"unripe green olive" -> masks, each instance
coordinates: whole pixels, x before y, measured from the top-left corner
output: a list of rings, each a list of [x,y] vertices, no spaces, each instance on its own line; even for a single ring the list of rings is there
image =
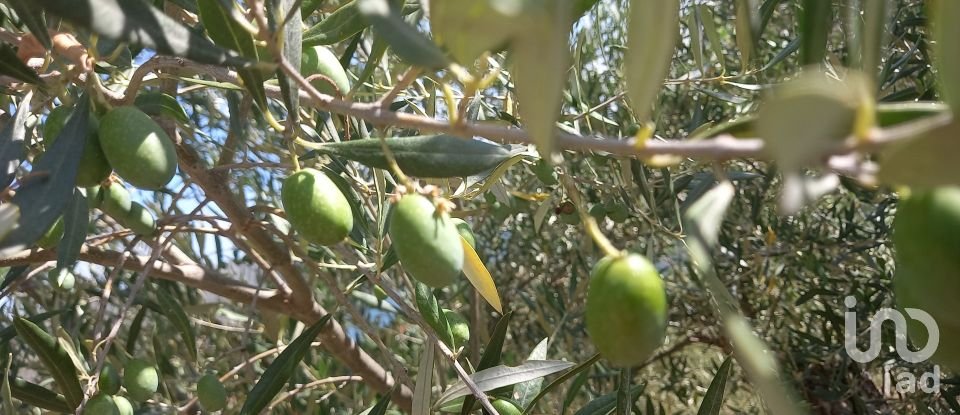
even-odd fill
[[[84,408],[84,415],[120,415],[120,412],[114,400],[111,396],[104,394],[97,394],[89,399]]]
[[[491,400],[491,404],[496,411],[501,415],[520,415],[523,413],[521,409],[517,407],[514,403],[503,399],[497,399],[492,401]]]
[[[337,96],[341,96],[346,94],[351,90],[349,78],[346,72],[336,56],[331,50],[324,46],[315,46],[304,49],[301,56],[301,72],[305,78],[318,74],[326,77],[333,81],[333,85],[325,80],[321,79],[312,81],[312,85],[320,92],[328,95]]]
[[[114,403],[118,409],[119,415],[134,415],[134,410],[131,403],[125,397],[119,396],[113,396]]]
[[[112,170],[111,166],[103,153],[98,133],[98,121],[91,115],[88,127],[88,132],[76,176],[76,185],[82,187],[95,185],[108,178]],[[55,142],[72,113],[73,108],[65,106],[59,106],[50,111],[42,130],[47,148]]]
[[[148,190],[158,190],[167,184],[175,174],[177,165],[177,158],[173,142],[163,129],[147,115],[135,107],[126,106],[113,108],[101,118],[99,134],[103,152],[110,164],[119,176],[135,187]]]
[[[900,309],[915,308],[928,313],[935,319],[940,333],[939,346],[931,359],[954,370],[960,370],[960,317],[956,312],[955,299],[960,293],[960,213],[960,187],[944,187],[911,194],[900,201],[893,225],[893,238],[895,253],[896,269],[893,280],[896,304]],[[927,340],[926,326],[914,319],[907,317],[909,338],[919,347],[923,347]]]
[[[454,282],[462,270],[464,259],[464,253],[456,225],[446,212],[439,211],[431,200],[419,194],[409,194],[404,196],[393,206],[389,232],[395,250],[405,271],[417,280],[434,288],[441,288]]]
[[[105,363],[100,373],[98,380],[98,386],[100,393],[111,395],[115,395],[120,391],[121,385],[121,379],[117,371],[111,363]]]
[[[353,215],[349,202],[333,181],[324,173],[318,170],[307,168],[297,172],[285,179],[282,188],[282,200],[287,219],[293,228],[308,241],[322,245],[333,245],[345,239],[353,228]]]
[[[208,374],[200,378],[197,385],[197,395],[200,403],[205,410],[212,412],[221,410],[226,407],[227,393],[225,388],[216,375]]]
[[[667,302],[663,281],[654,266],[643,256],[636,254],[628,254],[620,256],[608,256],[599,261],[592,270],[586,305],[586,325],[589,336],[603,357],[616,367],[627,367],[644,362],[664,341],[667,322]]]
[[[159,385],[159,374],[153,364],[141,359],[133,359],[124,367],[123,383],[127,390],[129,397],[138,402],[142,402],[151,398],[158,389]]]
[[[443,309],[442,311],[450,329],[455,347],[466,346],[470,338],[470,325],[466,318],[457,312],[447,309]]]

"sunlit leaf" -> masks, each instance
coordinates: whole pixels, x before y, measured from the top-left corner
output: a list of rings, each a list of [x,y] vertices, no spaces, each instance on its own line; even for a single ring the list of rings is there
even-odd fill
[[[499,313],[503,312],[500,298],[494,280],[473,247],[461,236],[461,240],[465,255],[464,260],[463,273],[484,299]]]
[[[479,389],[484,392],[547,376],[565,370],[575,365],[573,363],[560,361],[543,360],[545,361],[528,361],[521,365],[513,367],[509,366],[497,366],[479,371],[469,376]],[[468,387],[462,381],[452,386],[439,397],[433,406],[436,408],[456,398],[470,394]]]
[[[627,35],[628,48],[625,55],[625,77],[628,89],[628,96],[633,104],[636,117],[639,122],[648,122],[652,108],[669,70],[678,35],[680,13],[678,0],[631,0],[630,5],[630,14]]]
[[[728,356],[723,362],[711,383],[702,401],[698,410],[697,415],[719,415],[722,408],[727,381],[731,373],[732,361],[732,356]]]

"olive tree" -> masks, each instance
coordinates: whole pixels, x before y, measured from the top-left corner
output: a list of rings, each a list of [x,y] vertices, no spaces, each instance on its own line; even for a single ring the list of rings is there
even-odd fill
[[[3,413],[132,413],[540,413],[888,413],[957,411],[960,323],[952,314],[960,230],[955,109],[960,103],[960,50],[955,50],[960,4],[950,0],[713,0],[351,0],[0,0],[0,46],[2,198],[0,205],[0,265],[6,269],[0,288]],[[877,312],[908,317],[892,325],[870,327]]]

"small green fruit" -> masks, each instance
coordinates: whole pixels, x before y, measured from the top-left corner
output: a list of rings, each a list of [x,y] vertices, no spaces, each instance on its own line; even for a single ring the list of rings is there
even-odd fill
[[[129,193],[122,184],[114,183],[105,186],[101,186],[91,189],[100,189],[94,191],[90,197],[95,198],[100,208],[122,225],[132,230],[135,234],[143,236],[152,235],[156,229],[156,222],[153,216],[143,205],[132,201]]]
[[[460,314],[454,311],[447,309],[443,309],[442,311],[450,329],[450,331],[453,337],[454,346],[459,347],[467,345],[470,338],[470,329],[469,322]]]
[[[96,185],[106,179],[110,175],[112,168],[103,152],[99,138],[97,120],[91,114],[87,138],[81,158],[76,179],[76,185],[83,187]],[[50,111],[43,127],[43,134],[45,143],[48,147],[54,143],[72,114],[72,107],[60,106]]]
[[[393,206],[389,232],[396,252],[406,272],[418,281],[435,288],[441,288],[454,282],[463,267],[464,255],[460,238],[456,225],[446,212],[438,211],[433,201],[419,194],[407,194]]]
[[[134,415],[134,410],[130,402],[125,397],[119,396],[113,396],[114,403],[118,409],[119,415]]]
[[[114,400],[111,396],[103,394],[97,394],[89,399],[84,409],[84,415],[120,415],[120,412]]]
[[[476,243],[475,236],[470,225],[462,219],[458,218],[451,218],[455,225],[459,234],[464,238],[471,247],[476,248]]]
[[[960,291],[960,237],[960,187],[945,187],[916,193],[900,201],[893,225],[893,239],[895,250],[896,269],[893,280],[896,303],[901,309],[914,308],[927,312],[934,318],[940,331],[940,341],[937,350],[931,359],[955,370],[960,370],[960,317],[956,313],[956,298]],[[908,318],[908,335],[918,348],[926,345],[927,335],[925,327],[914,319]]]
[[[201,405],[206,410],[212,412],[221,410],[226,407],[227,393],[224,386],[214,374],[207,374],[200,378],[197,385],[197,395]]]
[[[586,306],[586,325],[589,336],[603,357],[616,367],[626,367],[642,363],[663,343],[667,321],[667,301],[663,282],[655,268],[645,257],[634,253],[622,256],[608,256],[599,261],[592,270]]]
[[[496,411],[501,415],[520,415],[524,412],[514,404],[509,401],[501,399],[497,399],[492,401],[491,400],[491,404]]]
[[[99,132],[103,153],[118,175],[134,186],[148,190],[158,190],[167,184],[176,173],[177,159],[173,142],[160,126],[147,115],[135,107],[115,107],[101,118]]]
[[[350,86],[349,77],[337,58],[330,49],[323,46],[314,46],[303,50],[301,58],[301,72],[305,78],[317,74],[323,75],[333,81],[334,86],[322,79],[315,80],[311,83],[320,92],[328,95],[337,96],[341,96],[347,94],[350,90]]]
[[[157,390],[159,386],[159,374],[155,367],[147,361],[139,359],[133,359],[124,367],[123,383],[127,390],[129,397],[138,402],[142,402],[150,399]]]
[[[111,363],[105,363],[100,373],[98,381],[98,386],[100,393],[111,395],[116,395],[119,391],[121,387],[121,379],[116,369]]]
[[[47,274],[51,284],[65,290],[72,290],[75,284],[75,276],[68,268],[59,268],[52,270]]]
[[[61,215],[57,220],[44,234],[37,242],[37,246],[44,249],[49,249],[58,245],[64,234],[64,225],[63,218]]]
[[[293,228],[299,232],[308,241],[322,245],[333,245],[345,239],[353,228],[353,216],[349,202],[333,181],[322,172],[314,169],[307,168],[294,173],[285,180],[282,187],[282,200],[287,219]]]

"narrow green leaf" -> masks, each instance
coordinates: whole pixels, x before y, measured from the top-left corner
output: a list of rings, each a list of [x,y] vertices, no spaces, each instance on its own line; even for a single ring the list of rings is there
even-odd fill
[[[711,49],[721,66],[721,72],[726,72],[726,55],[722,41],[721,34],[718,29],[715,22],[715,16],[710,6],[703,4],[697,5],[703,30],[708,40]]]
[[[888,36],[887,29],[893,7],[889,4],[889,0],[863,0],[863,31],[861,43],[862,69],[867,75],[876,90],[876,79],[882,60]],[[956,21],[951,20],[950,25],[956,26]],[[957,38],[951,38],[949,42],[954,43]],[[957,3],[951,1],[947,1],[944,3]],[[934,38],[938,36],[935,31]],[[939,41],[934,44],[939,45]]]
[[[258,60],[258,53],[253,35],[244,28],[240,23],[235,20],[232,9],[237,4],[233,1],[224,3],[219,0],[206,0],[198,3],[200,21],[203,25],[209,37],[219,46],[238,52],[241,56],[255,61]],[[266,95],[263,83],[264,79],[259,70],[253,69],[241,69],[237,73],[261,110],[266,111]]]
[[[517,29],[515,17],[500,13],[487,1],[465,0],[430,0],[430,19],[431,29],[438,44],[442,45],[451,55],[455,60],[465,65],[470,65],[483,53],[504,46],[509,40]]]
[[[553,151],[557,121],[563,99],[563,91],[568,77],[569,55],[568,38],[572,8],[569,0],[537,3],[535,7],[528,8],[517,18],[516,23],[519,27],[511,46],[514,63],[511,74],[515,85],[517,98],[520,106],[519,110],[525,128],[536,145],[539,153],[548,160]]]
[[[396,7],[391,7],[387,0],[358,0],[358,8],[363,17],[372,25],[377,36],[384,38],[391,46],[394,53],[409,64],[429,69],[442,69],[449,65],[449,61],[443,52],[426,36],[404,21],[401,11]]]
[[[435,363],[435,354],[436,346],[431,343],[426,343],[423,350],[416,378],[416,382],[414,391],[412,409],[412,415],[430,415],[432,385],[433,371]]]
[[[678,0],[632,0],[630,6],[629,26],[627,31],[628,47],[625,56],[625,66],[628,95],[633,105],[638,122],[649,122],[652,108],[670,68],[678,34],[680,12]]]
[[[576,412],[575,415],[607,415],[616,407],[617,401],[617,391],[615,391],[597,398],[593,400]],[[642,393],[646,386],[646,384],[642,384],[638,385],[634,385],[630,390],[630,396],[638,396]]]
[[[42,313],[26,318],[37,325],[50,318],[61,314],[65,312],[65,310],[56,310]],[[6,343],[17,336],[15,326],[11,325],[0,330],[0,344]]]
[[[40,43],[43,47],[49,50],[53,49],[51,40],[42,11],[30,0],[7,0],[7,2],[14,10],[20,20]]]
[[[140,309],[133,320],[131,321],[127,336],[125,351],[132,356],[134,354],[137,343],[141,340],[139,334],[142,329],[142,325],[149,307],[143,306]]]
[[[493,331],[476,368],[478,371],[494,367],[500,363],[502,354],[503,346],[506,338],[510,320],[514,311],[509,311],[501,317]],[[468,414],[476,401],[474,395],[465,395],[460,414],[463,415]]]
[[[79,189],[75,189],[72,197],[63,212],[64,228],[63,236],[57,248],[57,268],[70,268],[76,263],[81,249],[86,240],[89,217],[89,209],[86,199]]]
[[[881,150],[879,157],[881,162],[878,177],[882,183],[894,185],[903,185],[921,189],[960,184],[960,166],[955,160],[960,148],[960,143],[957,139],[960,128],[960,123],[955,122],[939,127],[913,138],[887,146]]]
[[[149,2],[143,1],[115,0],[33,0],[48,12],[92,31],[109,39],[125,41],[135,45],[156,50],[160,54],[182,56],[201,63],[242,67],[250,66],[254,63],[228,50],[222,49],[178,21],[168,16]]]
[[[17,55],[15,50],[7,43],[2,43],[0,46],[0,74],[9,76],[13,78],[27,83],[36,84],[40,84],[41,80],[36,72],[21,61]]]
[[[390,394],[389,393],[381,397],[375,405],[366,415],[385,415],[391,401]]]
[[[351,37],[360,32],[368,26],[368,24],[361,14],[358,5],[358,0],[352,0],[339,8],[317,24],[303,32],[303,46],[329,45],[338,43]]]
[[[181,304],[169,293],[163,287],[157,286],[155,291],[158,302],[164,315],[170,320],[180,333],[191,357],[196,362],[197,354],[197,349],[195,332],[193,327]]]
[[[4,188],[10,185],[16,176],[17,170],[26,156],[25,138],[27,132],[26,123],[30,112],[30,106],[33,96],[33,92],[28,92],[19,103],[14,119],[7,122],[0,133],[0,166],[3,166],[0,172],[0,187]]]
[[[564,383],[575,376],[582,373],[586,375],[586,370],[593,366],[600,358],[600,354],[595,354],[594,356],[572,368],[560,376],[545,387],[525,405],[524,410],[526,414],[531,413],[537,403],[550,392],[557,388]],[[565,403],[564,407],[566,407],[570,403]]]
[[[419,282],[415,282],[415,302],[422,317],[433,329],[441,341],[451,347],[454,346],[453,335],[444,314],[441,309],[437,300],[429,286]]]
[[[159,92],[151,92],[145,91],[138,94],[135,100],[134,105],[146,114],[153,116],[168,116],[180,123],[188,124],[190,120],[183,108],[175,98],[167,94]]]
[[[67,403],[63,395],[58,394],[43,387],[23,380],[18,378],[7,378],[11,394],[15,398],[26,404],[40,408],[60,413],[68,414],[72,414],[74,411],[73,407]]]
[[[514,385],[513,396],[520,407],[527,407],[532,400],[540,391],[543,382],[543,378],[539,378]],[[549,338],[544,338],[534,349],[527,358],[528,361],[546,360],[549,344]]]
[[[542,360],[540,361],[528,361],[518,366],[497,366],[481,370],[470,375],[471,379],[481,391],[488,391],[536,379],[565,370],[575,365],[569,362],[552,360]],[[456,398],[470,394],[466,384],[461,381],[451,387],[440,396],[434,406],[439,407]]]
[[[18,226],[20,216],[19,209],[17,206],[10,204],[0,205],[0,240],[1,240]]]
[[[382,59],[388,48],[389,44],[383,37],[377,36],[373,40],[369,57],[359,75],[357,81],[353,86],[348,96],[351,96],[371,78]]]
[[[576,378],[566,392],[561,410],[561,414],[565,414],[567,410],[573,402],[588,379],[590,371],[583,370]],[[595,354],[591,360],[595,363],[599,358],[599,354]]]
[[[333,315],[327,314],[314,324],[302,332],[300,336],[288,345],[286,349],[282,352],[266,370],[257,383],[247,396],[243,406],[240,411],[240,415],[252,415],[259,414],[287,382],[299,363],[309,350],[314,339],[331,319]]]
[[[274,30],[280,34],[281,51],[286,61],[296,69],[298,73],[300,72],[302,49],[302,21],[300,11],[295,0],[275,0],[277,12],[271,13],[271,20],[275,26],[277,21],[287,24]],[[283,71],[278,70],[277,74],[287,114],[291,122],[298,125],[299,113],[299,87],[295,80],[289,78]]]
[[[58,343],[56,338],[47,333],[34,323],[21,317],[14,317],[14,325],[19,337],[33,350],[50,373],[63,393],[66,401],[70,408],[77,408],[82,401],[84,396],[76,369],[71,359],[64,349]]]
[[[944,99],[951,107],[955,113],[960,112],[960,41],[960,24],[956,24],[960,18],[960,2],[949,0],[939,0],[935,1],[929,1],[930,5],[928,14],[932,28],[935,54],[936,58],[935,62],[940,83],[940,91]]]
[[[800,35],[802,39],[801,54],[801,65],[820,64],[826,55],[828,41],[833,27],[833,10],[831,1],[813,0],[803,0],[800,22]]]
[[[745,71],[752,66],[752,60],[755,58],[754,53],[754,49],[759,37],[759,21],[758,10],[756,0],[735,0],[735,7],[736,16],[735,29],[736,41],[741,57],[741,69]]]
[[[6,361],[6,365],[4,365],[4,371],[2,381],[2,388],[0,388],[0,402],[2,402],[2,408],[4,413],[13,414],[16,412],[13,406],[13,398],[10,384],[13,380],[10,371],[12,363],[12,355],[8,354],[6,356],[2,356]],[[6,353],[7,348],[3,347],[4,353]],[[70,409],[65,406],[64,404],[65,409]]]
[[[732,361],[732,356],[728,356],[723,362],[717,373],[711,383],[700,405],[697,415],[719,415],[722,407],[727,380],[730,376]]]
[[[698,8],[692,8],[686,17],[686,24],[690,33],[689,37],[690,47],[692,53],[695,61],[697,70],[702,71],[704,67],[703,28],[700,19]]]
[[[8,255],[33,245],[59,217],[73,196],[75,180],[86,139],[89,117],[89,100],[83,95],[75,107],[73,113],[59,137],[32,170],[35,175],[24,181],[12,201],[20,210],[21,216],[19,226],[0,243],[0,255]],[[22,105],[20,111],[29,111]]]

